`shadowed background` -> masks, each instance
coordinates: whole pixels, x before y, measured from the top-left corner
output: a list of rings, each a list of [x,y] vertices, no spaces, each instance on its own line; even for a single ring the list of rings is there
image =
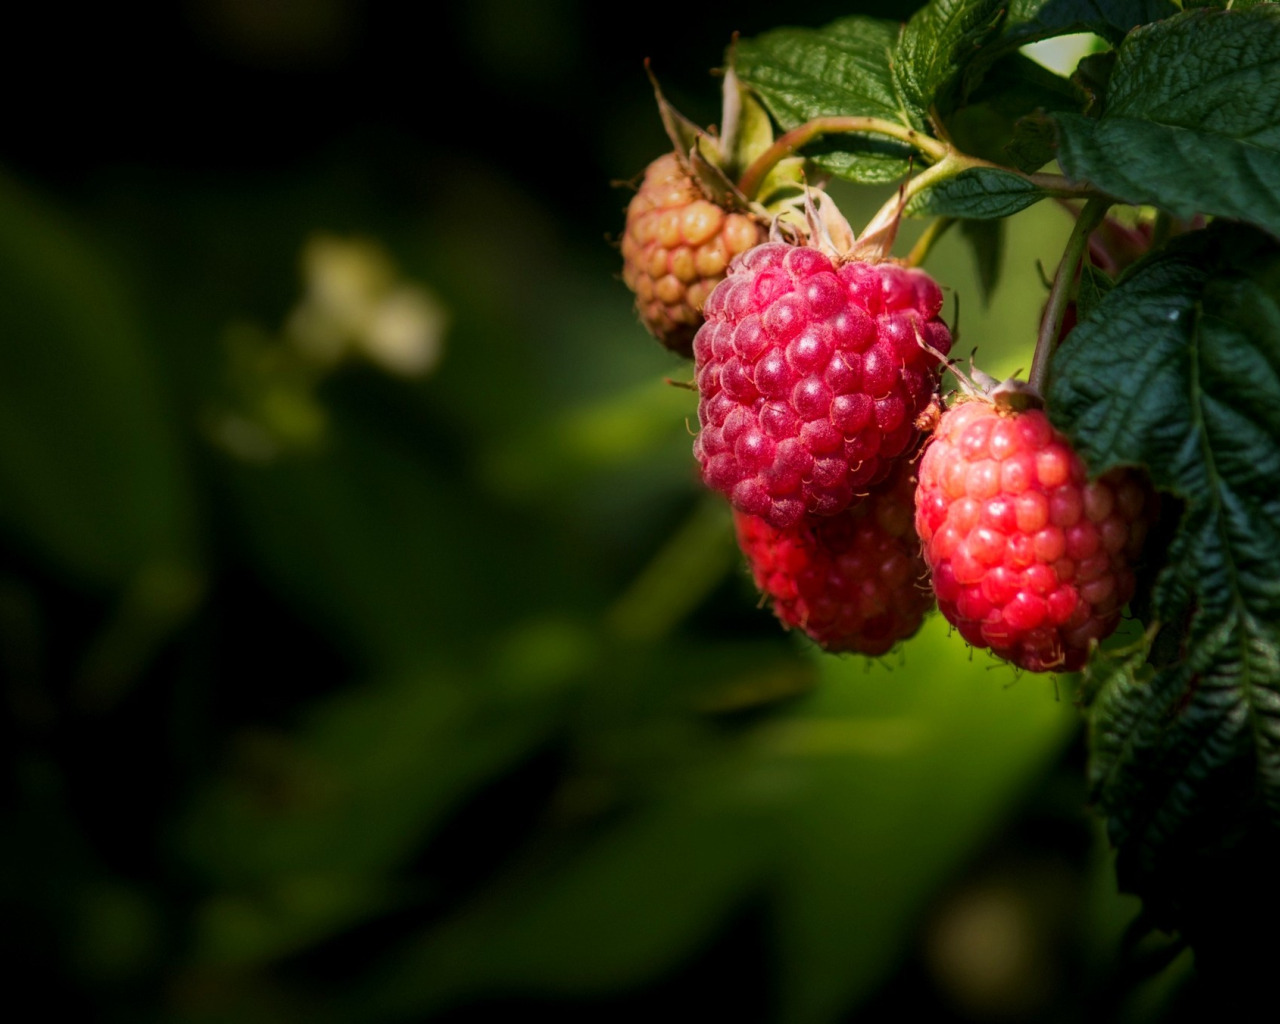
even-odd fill
[[[614,246],[632,180],[666,147],[642,64],[647,56],[673,103],[702,124],[718,118],[718,65],[729,37],[776,27],[776,6],[630,15],[575,0],[487,0],[431,14],[376,0],[191,0],[147,10],[22,11],[9,37],[23,55],[0,71],[10,100],[0,144],[0,650],[4,823],[0,848],[1,941],[7,966],[53,1010],[109,1021],[469,1021],[545,1008],[571,1020],[638,1020],[673,1011],[803,1023],[887,1017],[917,1009],[948,1020],[1138,1019],[1164,1003],[1119,939],[1137,905],[1116,896],[1108,855],[1084,806],[1081,744],[1070,689],[972,655],[936,616],[902,651],[880,661],[823,656],[760,609],[733,546],[726,507],[699,489],[689,448],[695,397],[663,382],[692,376],[635,323]],[[948,235],[929,268],[961,300],[959,354],[976,347],[988,372],[1026,366],[1044,291],[1036,260],[1052,266],[1071,222],[1046,204],[1014,219],[1001,287],[984,307],[967,247]],[[852,222],[866,221],[885,192],[838,190]],[[802,11],[811,27],[853,11],[819,2]],[[860,12],[903,19],[912,9],[884,3]]]

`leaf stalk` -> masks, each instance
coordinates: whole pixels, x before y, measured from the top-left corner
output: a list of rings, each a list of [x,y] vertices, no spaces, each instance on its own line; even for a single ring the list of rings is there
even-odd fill
[[[1050,360],[1059,336],[1072,284],[1088,243],[1089,236],[1103,219],[1110,206],[1110,200],[1094,198],[1087,202],[1076,221],[1053,280],[1048,301],[1041,323],[1029,376],[1030,386],[1043,396],[1046,389]]]

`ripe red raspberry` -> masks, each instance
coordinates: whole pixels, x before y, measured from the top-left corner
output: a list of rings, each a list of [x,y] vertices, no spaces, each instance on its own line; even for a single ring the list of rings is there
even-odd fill
[[[913,522],[913,482],[909,460],[902,459],[900,470],[856,505],[835,516],[805,517],[789,528],[777,529],[758,517],[735,510],[734,518],[738,539],[759,589],[770,599],[775,613],[786,627],[798,627],[828,651],[852,651],[876,657],[888,652],[896,642],[914,635],[934,601],[925,581],[926,572]]]
[[[921,347],[921,340],[944,355],[952,342],[947,326],[937,317],[943,301],[939,287],[925,272],[888,262],[834,261],[816,249],[777,242],[760,245],[737,259],[706,302],[705,321],[694,342],[701,428],[694,447],[706,485],[728,495],[736,508],[787,529],[807,515],[833,515],[848,507],[858,494],[886,477],[894,460],[912,448],[919,436],[913,422],[936,392],[938,359]]]
[[[622,244],[624,282],[636,295],[636,309],[644,325],[665,347],[689,357],[694,336],[702,321],[701,311],[707,295],[721,281],[732,258],[765,240],[765,228],[746,213],[730,212],[705,197],[674,152],[658,158],[647,169],[643,183],[628,206]]]
[[[986,400],[970,400],[944,413],[921,459],[916,497],[916,526],[924,546],[939,607],[967,641],[1030,671],[1076,671],[1086,662],[1090,641],[1105,638],[1117,627],[1123,607],[1134,593],[1134,565],[1145,537],[1151,502],[1141,478],[1133,471],[1115,470],[1089,483],[1083,461],[1042,410],[1007,411]]]

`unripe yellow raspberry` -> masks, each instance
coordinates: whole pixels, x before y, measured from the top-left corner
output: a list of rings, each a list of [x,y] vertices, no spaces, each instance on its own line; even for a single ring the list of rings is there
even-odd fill
[[[728,211],[706,198],[674,151],[656,159],[646,170],[644,180],[628,207],[622,245],[624,282],[636,294],[636,308],[643,325],[667,348],[690,357],[693,338],[702,321],[701,309],[712,288],[721,281],[732,258],[765,240],[766,230],[750,214]]]

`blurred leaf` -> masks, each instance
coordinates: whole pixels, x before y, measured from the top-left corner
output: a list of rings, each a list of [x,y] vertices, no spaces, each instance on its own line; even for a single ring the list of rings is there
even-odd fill
[[[1008,806],[1055,756],[1079,722],[1075,709],[1058,695],[1052,680],[1015,671],[982,655],[972,657],[939,615],[903,647],[903,665],[823,657],[821,686],[792,713],[762,727],[755,746],[755,770],[778,788],[794,788],[777,826],[788,844],[778,891],[782,980],[780,1019],[801,1023],[833,1021],[870,991],[897,962],[933,892],[979,844]]]
[[[541,410],[546,418],[531,423],[523,430],[496,440],[481,467],[486,480],[498,493],[515,495],[544,492],[549,500],[563,504],[566,486],[621,468],[633,473],[638,463],[657,459],[668,467],[691,448],[688,422],[696,420],[697,394],[653,376],[623,392],[613,391],[589,403],[553,410]]]
[[[557,689],[540,686],[524,692],[514,687],[497,698],[459,678],[408,676],[364,684],[316,706],[296,735],[253,733],[243,735],[229,773],[198,798],[184,822],[180,840],[185,859],[216,885],[237,888],[282,884],[298,876],[353,876],[355,885],[369,886],[357,876],[378,876],[400,864],[428,838],[434,826],[468,793],[493,777],[545,737],[556,721]]]
[[[344,929],[377,914],[393,911],[401,894],[381,878],[356,873],[334,872],[300,872],[279,877],[248,891],[220,893],[204,904],[195,917],[194,959],[203,967],[241,967],[269,962],[307,948]]]
[[[397,1012],[418,1012],[492,992],[588,995],[613,992],[648,980],[687,956],[735,906],[768,877],[776,895],[782,986],[780,1020],[832,1021],[880,981],[901,955],[932,892],[977,845],[1032,774],[1052,759],[1079,719],[1045,679],[1025,676],[1012,687],[1013,670],[992,671],[994,661],[967,662],[963,645],[947,637],[945,623],[936,618],[906,650],[906,667],[820,655],[821,688],[752,728],[717,753],[694,738],[651,740],[664,785],[652,787],[646,804],[580,847],[523,863],[478,903],[423,938],[373,990],[384,991]],[[701,755],[687,762],[675,753],[690,740]]]
[[[166,400],[126,288],[109,265],[52,210],[9,179],[0,177],[0,322],[5,328],[0,364],[0,524],[83,583],[97,587],[123,588],[145,569],[185,571],[198,554],[196,511]]]
[[[421,1013],[459,999],[497,992],[534,992],[581,996],[617,991],[649,979],[689,955],[762,876],[776,839],[761,819],[761,808],[736,798],[732,781],[715,772],[686,779],[666,800],[633,815],[589,841],[571,855],[552,864],[532,864],[410,950],[381,985],[388,1006],[373,1005],[375,1010]]]
[[[241,531],[267,578],[293,602],[309,611],[372,664],[398,668],[438,665],[445,651],[455,654],[527,612],[577,600],[590,567],[567,557],[551,524],[540,524],[541,543],[525,543],[535,519],[506,510],[466,481],[431,464],[431,457],[450,454],[408,449],[399,439],[347,417],[335,417],[328,447],[319,455],[283,458],[266,465],[227,463],[226,474]],[[497,579],[504,581],[502,601],[489,597]]]
[[[642,572],[608,610],[605,623],[615,636],[635,641],[655,641],[667,634],[703,601],[739,557],[734,543],[728,505],[718,496],[705,498],[685,524],[671,536]]]
[[[960,225],[962,235],[972,250],[983,303],[989,304],[1000,278],[1006,241],[1005,221],[1001,219],[985,220],[963,220]]]

